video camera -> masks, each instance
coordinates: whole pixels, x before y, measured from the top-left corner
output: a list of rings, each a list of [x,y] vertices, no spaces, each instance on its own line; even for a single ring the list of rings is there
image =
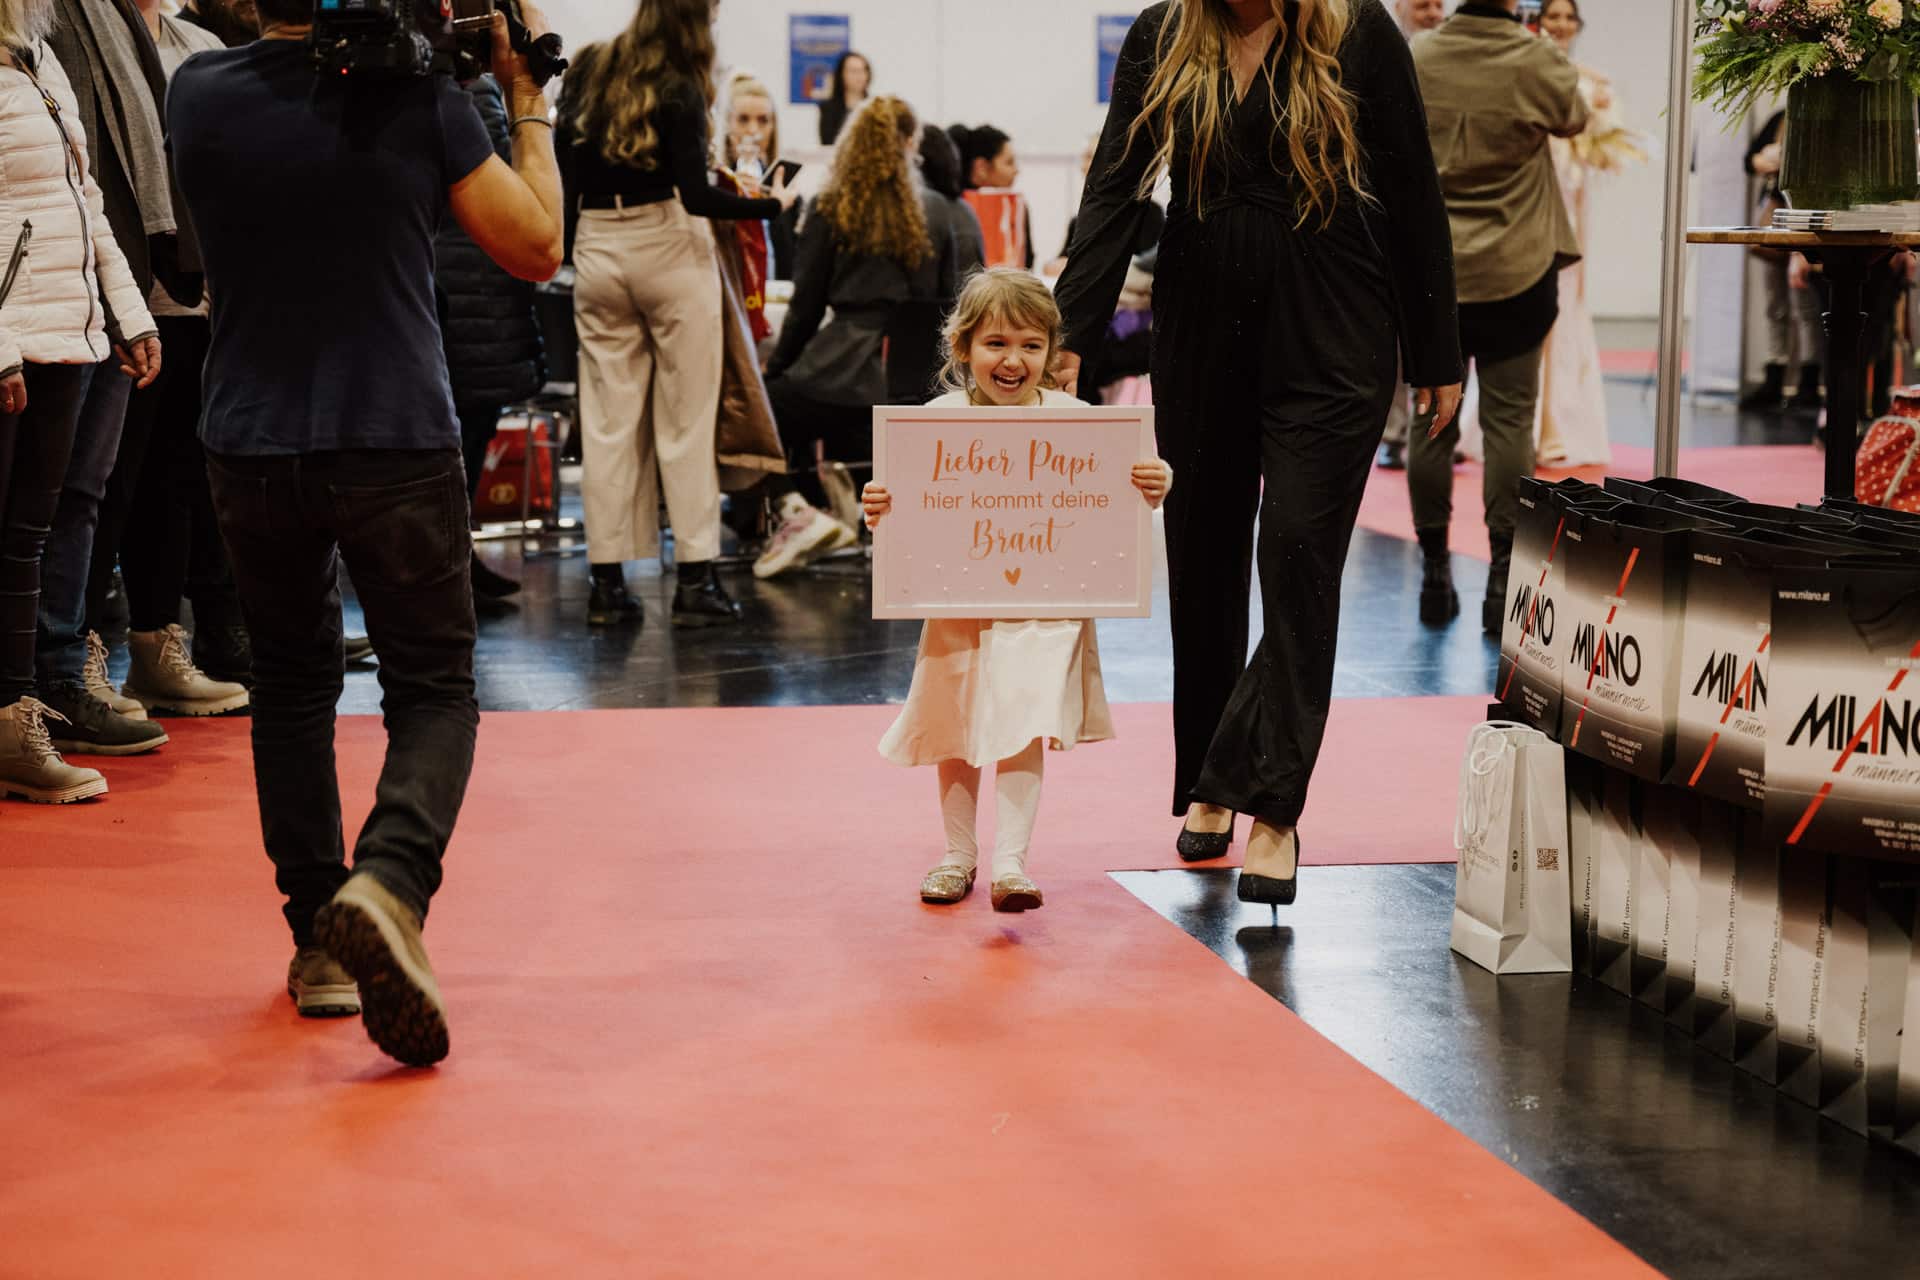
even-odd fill
[[[492,17],[496,8],[505,14],[511,47],[526,56],[533,81],[542,86],[567,67],[560,36],[551,32],[534,39],[522,20],[518,0],[317,0],[310,45],[316,67],[323,75],[380,78],[423,76],[444,72],[465,83],[492,68]]]

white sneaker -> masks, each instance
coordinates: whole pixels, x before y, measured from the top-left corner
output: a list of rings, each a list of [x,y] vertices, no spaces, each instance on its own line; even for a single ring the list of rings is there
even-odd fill
[[[108,680],[108,649],[97,632],[89,632],[87,639],[87,656],[83,669],[83,683],[88,694],[125,718],[143,722],[149,718],[146,710],[138,701],[115,690]]]
[[[787,494],[780,506],[781,525],[766,549],[754,565],[755,578],[764,580],[805,565],[815,557],[856,544],[859,538],[851,528],[809,504],[799,494]]]
[[[197,668],[191,660],[190,636],[183,628],[174,623],[160,632],[130,632],[129,645],[132,661],[129,678],[122,691],[146,707],[187,716],[217,715],[247,707],[251,699],[246,688],[240,684],[213,680]]]
[[[819,479],[827,497],[831,516],[845,526],[858,532],[865,519],[858,496],[858,490],[848,469],[843,463],[828,461],[819,466]]]

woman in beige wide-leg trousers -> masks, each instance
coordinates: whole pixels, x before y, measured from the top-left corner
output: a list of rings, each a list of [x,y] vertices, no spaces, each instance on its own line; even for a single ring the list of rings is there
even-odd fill
[[[659,496],[663,489],[679,562],[704,563],[719,555],[721,506],[715,440],[723,354],[722,306],[710,223],[690,215],[676,199],[633,207],[582,211],[576,247],[575,315],[580,345],[580,388],[584,462],[584,501],[590,560],[597,565],[657,557],[660,549]]]

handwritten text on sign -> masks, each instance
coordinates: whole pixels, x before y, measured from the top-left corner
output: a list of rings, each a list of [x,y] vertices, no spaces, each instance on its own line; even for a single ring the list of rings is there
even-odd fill
[[[882,523],[875,539],[875,617],[935,617],[1062,618],[1147,615],[1151,594],[1151,515],[1130,479],[1133,463],[1153,456],[1151,408],[876,408],[875,412],[875,474],[892,492],[893,511]]]

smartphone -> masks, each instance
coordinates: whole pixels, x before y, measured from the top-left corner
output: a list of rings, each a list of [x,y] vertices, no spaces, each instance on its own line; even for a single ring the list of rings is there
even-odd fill
[[[766,176],[766,181],[770,186],[777,178],[790,188],[803,166],[797,162],[782,160],[776,162],[772,171]]]
[[[1517,16],[1524,25],[1537,33],[1540,28],[1544,7],[1543,0],[1519,0],[1517,7]]]

